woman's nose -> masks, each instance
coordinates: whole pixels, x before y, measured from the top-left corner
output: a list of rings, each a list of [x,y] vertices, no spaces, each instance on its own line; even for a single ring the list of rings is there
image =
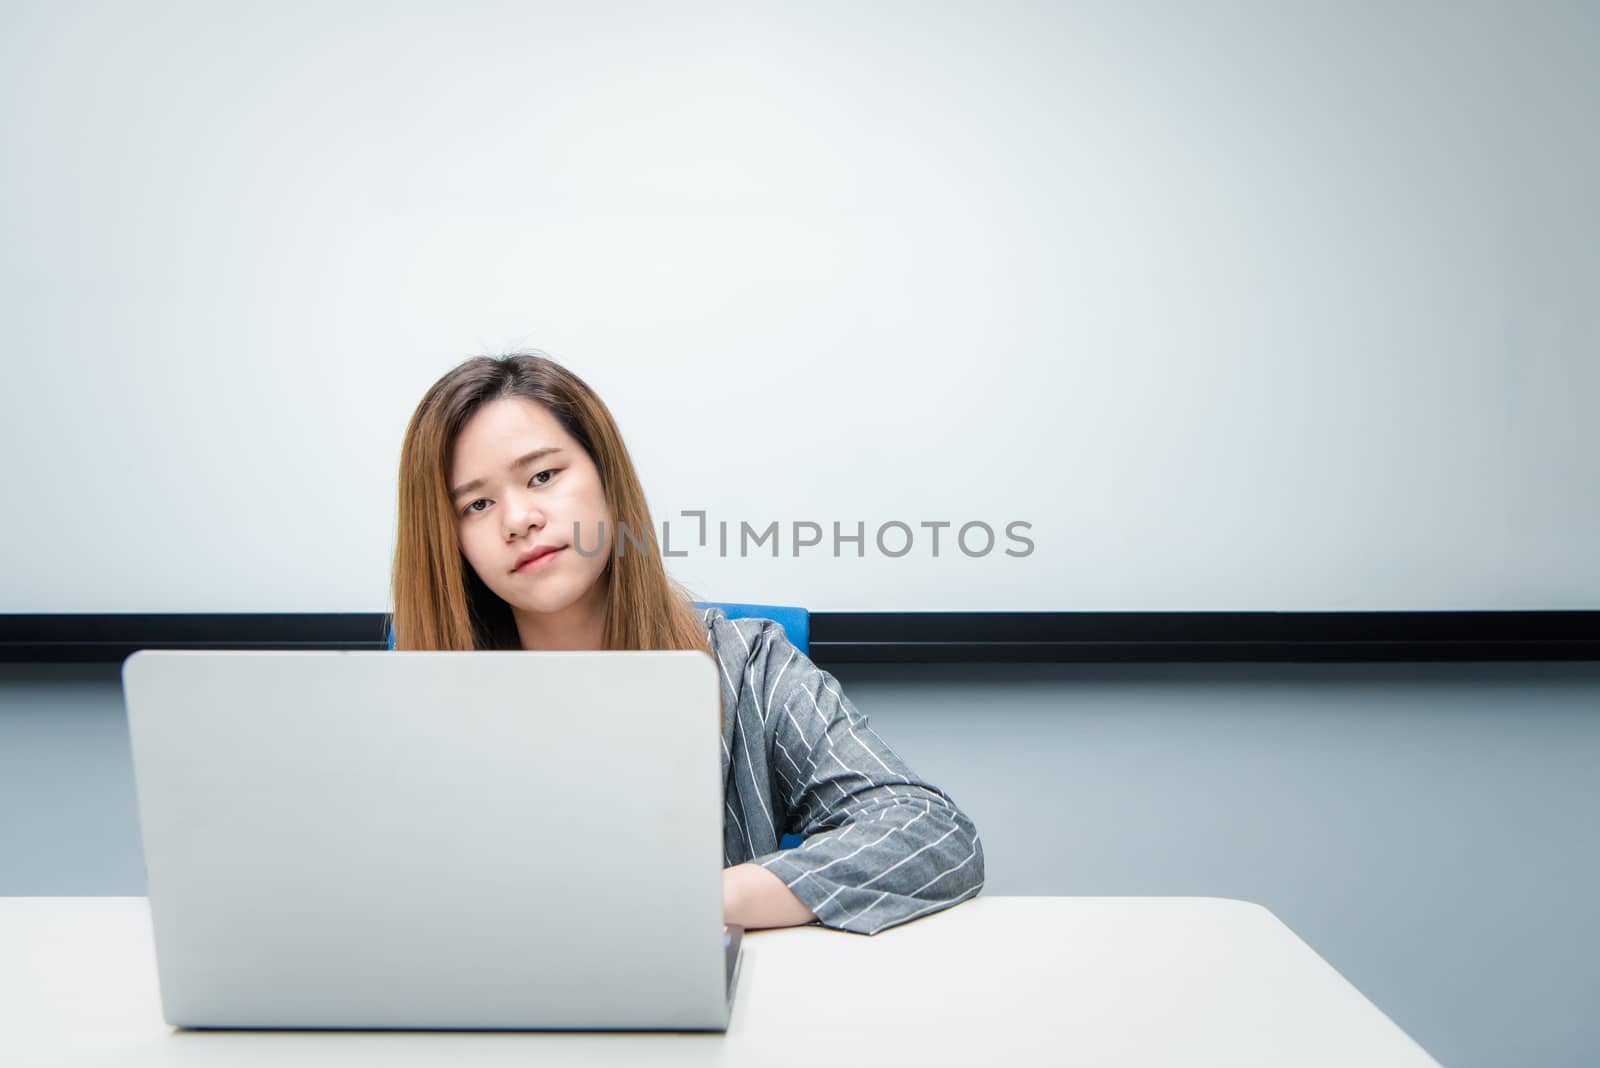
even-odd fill
[[[526,530],[531,526],[542,528],[545,523],[545,517],[541,508],[537,502],[525,496],[519,496],[512,501],[504,513],[508,520],[511,532],[518,532]]]

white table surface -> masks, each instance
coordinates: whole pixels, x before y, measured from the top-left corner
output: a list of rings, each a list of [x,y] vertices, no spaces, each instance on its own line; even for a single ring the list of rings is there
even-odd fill
[[[161,1019],[149,911],[145,897],[0,898],[0,1066],[90,1066],[417,1065],[825,1065],[830,1063],[1148,1066],[1434,1066],[1438,1063],[1273,915],[1258,905],[1216,898],[981,897],[870,937],[812,926],[749,932],[731,1024],[726,1034],[536,1032],[207,1031],[173,1029]]]

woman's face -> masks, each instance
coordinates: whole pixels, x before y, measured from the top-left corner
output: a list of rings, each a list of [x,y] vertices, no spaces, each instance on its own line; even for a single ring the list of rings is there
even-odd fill
[[[597,468],[584,450],[540,403],[518,396],[490,401],[473,414],[458,436],[452,451],[449,479],[462,554],[488,588],[509,603],[515,613],[557,613],[578,603],[588,595],[605,569],[614,527]],[[517,567],[518,560],[529,551],[553,545],[561,549],[531,566]]]

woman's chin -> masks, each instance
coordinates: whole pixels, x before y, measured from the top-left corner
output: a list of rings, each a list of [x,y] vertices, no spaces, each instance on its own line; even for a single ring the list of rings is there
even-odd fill
[[[517,596],[509,601],[514,611],[526,614],[547,615],[560,612],[576,603],[579,598],[564,587],[560,589],[541,590],[531,593],[527,591],[518,591]]]

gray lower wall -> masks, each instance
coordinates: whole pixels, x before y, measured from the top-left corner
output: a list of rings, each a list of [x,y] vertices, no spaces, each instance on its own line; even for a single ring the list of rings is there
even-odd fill
[[[1600,984],[1600,925],[1590,908],[1600,892],[1594,833],[1600,818],[1600,664],[846,666],[836,672],[852,700],[910,765],[950,792],[977,823],[985,845],[990,894],[1234,896],[1266,905],[1449,1068],[1595,1064],[1600,1058],[1600,1023],[1593,1011]],[[116,666],[0,665],[0,895],[133,895],[144,889],[128,746]]]

